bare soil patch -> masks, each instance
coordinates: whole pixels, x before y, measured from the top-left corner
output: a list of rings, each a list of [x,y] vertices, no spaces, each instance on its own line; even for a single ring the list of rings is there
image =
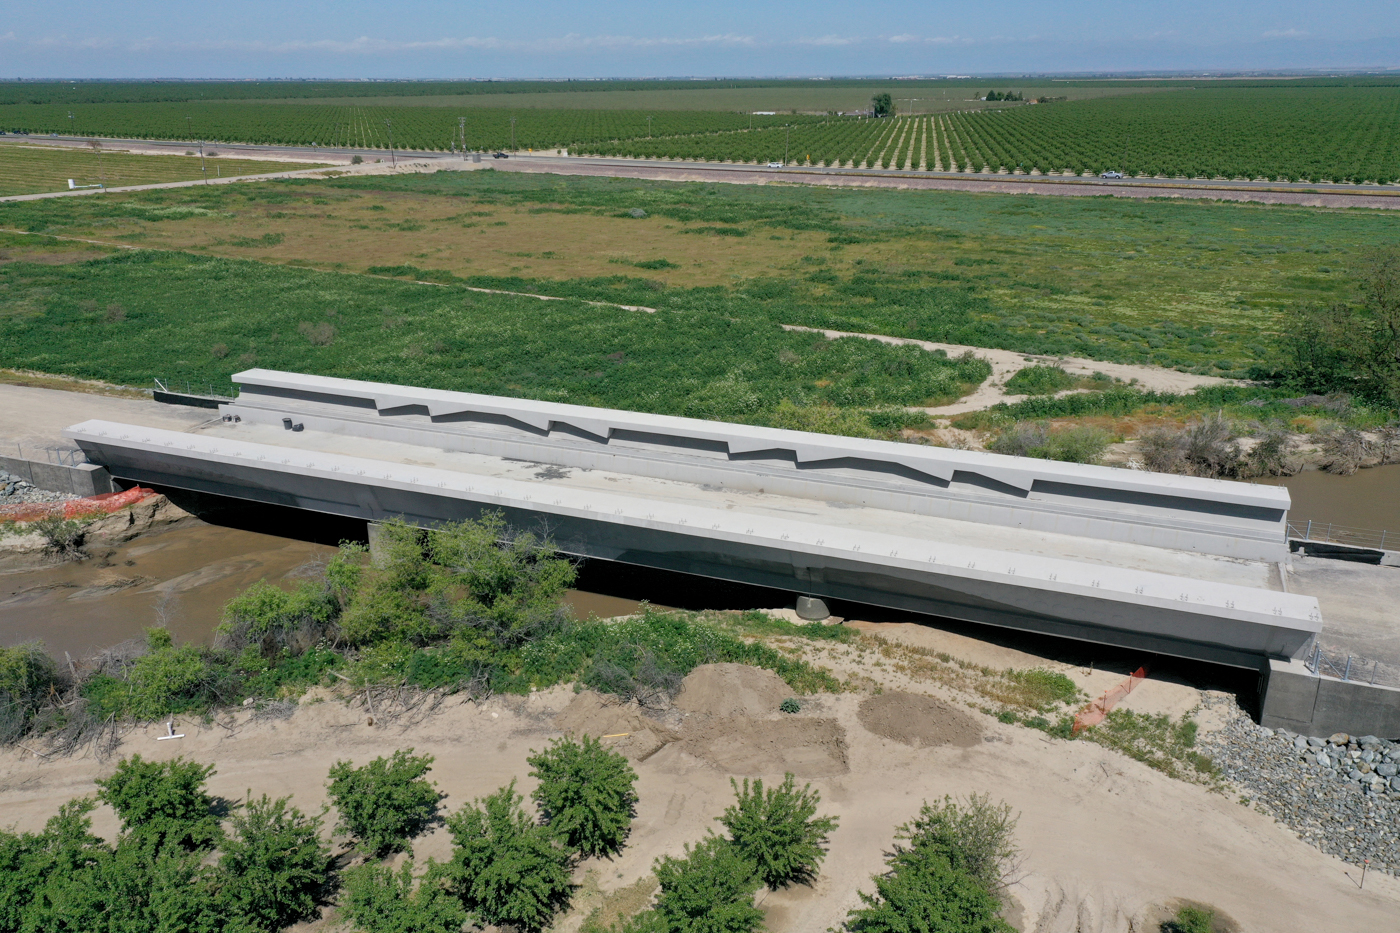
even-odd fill
[[[696,668],[684,679],[674,705],[683,712],[712,717],[765,717],[777,714],[781,702],[793,695],[793,690],[773,672],[735,663],[702,665]]]
[[[938,698],[899,691],[891,691],[867,698],[859,705],[858,718],[862,726],[874,734],[914,747],[950,745],[966,748],[976,746],[982,739],[982,730],[972,718]]]
[[[632,760],[644,760],[676,737],[674,733],[654,720],[645,717],[636,703],[623,703],[616,698],[586,691],[577,695],[554,720],[554,727],[561,732],[598,738],[607,746],[622,753]]]
[[[686,732],[678,746],[682,750],[705,761],[721,771],[744,776],[779,775],[788,772],[805,779],[839,775],[849,772],[845,729],[834,719],[821,719],[786,715],[783,719],[757,720],[741,717],[717,719]]]

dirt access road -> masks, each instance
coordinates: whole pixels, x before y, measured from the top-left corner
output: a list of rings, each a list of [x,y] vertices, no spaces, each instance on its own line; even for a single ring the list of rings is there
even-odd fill
[[[402,168],[408,163],[429,163],[433,170],[458,170],[487,167],[508,171],[744,184],[780,183],[1061,196],[1108,196],[1134,198],[1172,197],[1305,205],[1314,207],[1400,209],[1400,190],[1394,186],[1315,185],[1294,183],[1146,178],[1117,181],[1059,176],[978,175],[930,172],[912,173],[895,170],[798,167],[770,169],[740,164],[606,158],[513,153],[509,159],[496,160],[484,153],[482,163],[467,162],[460,153],[434,152],[387,153],[383,150],[324,148],[217,143],[220,150],[244,159],[311,160],[344,164],[345,169],[356,154],[367,163],[356,170],[377,172]],[[110,150],[155,153],[187,150],[188,142],[111,139],[102,141]],[[34,141],[44,145],[87,146],[88,137],[37,137]],[[64,191],[42,197],[82,195],[87,192]],[[383,166],[372,163],[385,158]],[[201,182],[161,186],[174,187]]]

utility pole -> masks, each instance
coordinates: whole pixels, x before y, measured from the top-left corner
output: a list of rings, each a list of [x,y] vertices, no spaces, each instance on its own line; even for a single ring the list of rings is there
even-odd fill
[[[789,123],[785,128],[786,130],[785,145],[784,166],[787,165],[790,146],[790,132],[791,126]]]
[[[648,139],[652,138],[652,116],[648,115],[646,119],[648,124]]]
[[[204,142],[199,140],[199,146],[201,162],[201,168],[204,178],[204,183],[207,184],[207,165],[205,161],[204,146]]]
[[[459,117],[459,131],[461,144],[462,156],[463,161],[466,161],[466,150],[465,127],[465,117]]]
[[[384,122],[388,131],[388,137],[391,153],[391,165],[396,168],[396,157],[394,151],[392,136],[392,124],[390,119],[385,119]]]
[[[515,133],[516,117],[512,116],[510,119],[511,129],[511,150],[513,153],[516,149]]]
[[[1121,172],[1126,179],[1126,161],[1128,153],[1128,148],[1131,137],[1130,135],[1125,138],[1125,144],[1124,155],[1121,170]]]
[[[185,118],[187,122],[187,136],[192,137],[192,132],[191,117],[187,115]]]
[[[74,114],[70,111],[68,111],[67,115],[70,122],[70,136],[73,135],[73,126]]]

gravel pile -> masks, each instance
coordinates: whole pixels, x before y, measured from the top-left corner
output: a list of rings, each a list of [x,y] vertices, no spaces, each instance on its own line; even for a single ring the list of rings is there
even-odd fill
[[[1200,748],[1214,760],[1224,778],[1239,788],[1260,809],[1296,831],[1300,837],[1322,851],[1358,865],[1369,858],[1371,868],[1400,876],[1400,744],[1369,736],[1358,737],[1340,733],[1329,736],[1300,736],[1285,730],[1272,730],[1255,725],[1230,699],[1206,700],[1207,705],[1227,704],[1236,715],[1224,729],[1200,737]]]
[[[41,490],[22,478],[4,471],[0,471],[0,505],[44,503],[64,501],[78,497],[70,494]]]

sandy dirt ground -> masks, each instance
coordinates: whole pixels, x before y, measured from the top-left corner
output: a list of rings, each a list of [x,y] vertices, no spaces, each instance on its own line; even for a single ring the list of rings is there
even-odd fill
[[[788,691],[771,673],[721,664],[693,672],[672,708],[657,718],[564,688],[473,703],[453,698],[421,721],[392,723],[333,697],[309,696],[289,719],[261,719],[246,709],[208,723],[176,720],[184,739],[157,743],[165,724],[135,730],[125,737],[119,752],[163,759],[180,754],[217,765],[211,790],[235,803],[248,792],[292,796],[302,809],[317,810],[324,801],[325,772],[340,757],[359,763],[406,746],[437,756],[433,774],[453,809],[516,778],[527,796],[532,787],[525,758],[563,730],[592,732],[630,756],[639,775],[640,802],[629,846],[614,860],[592,860],[578,867],[578,880],[611,893],[646,878],[654,859],[701,838],[731,799],[730,776],[779,779],[786,769],[811,782],[840,823],[816,884],[759,895],[769,929],[778,933],[820,930],[839,924],[879,868],[898,824],[913,817],[924,800],[985,792],[1020,812],[1017,841],[1025,854],[1011,889],[1010,921],[1027,933],[1154,931],[1167,906],[1182,898],[1210,904],[1249,931],[1314,933],[1322,929],[1390,929],[1400,908],[1400,880],[1373,873],[1360,891],[1351,868],[1298,841],[1284,827],[1219,793],[1172,779],[1092,743],[1058,741],[966,709],[958,700],[884,672],[885,691],[808,697],[800,714],[780,714],[774,706]],[[116,759],[41,760],[20,749],[0,753],[0,808],[6,824],[33,831],[67,798],[94,792],[93,779],[111,772]],[[450,841],[441,829],[417,841],[416,856],[446,857]],[[105,806],[95,812],[97,831],[115,834],[115,817]],[[576,931],[584,916],[580,910],[558,922],[558,931]],[[310,927],[322,930],[334,925],[334,912]]]
[[[793,325],[783,325],[784,329],[820,333],[831,339],[854,336],[894,345],[914,345],[930,351],[944,351],[951,357],[970,352],[988,361],[992,367],[992,375],[974,392],[951,404],[923,409],[932,416],[944,417],[983,409],[1002,402],[1013,403],[1030,397],[1005,392],[1005,382],[1023,367],[1039,364],[1056,364],[1072,375],[1088,377],[1098,372],[1127,383],[1134,381],[1145,390],[1164,392],[1187,393],[1208,385],[1239,384],[1237,380],[1185,373],[1161,367],[1103,362],[1079,358],[1046,357],[1009,351],[870,334],[818,329]],[[1056,395],[1060,396],[1083,390],[1069,390]]]

